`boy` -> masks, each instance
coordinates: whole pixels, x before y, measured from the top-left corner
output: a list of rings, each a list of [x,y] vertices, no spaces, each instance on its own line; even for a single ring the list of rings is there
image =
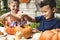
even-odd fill
[[[23,18],[27,21],[34,22],[39,22],[40,24],[38,28],[39,31],[43,31],[53,29],[60,28],[60,20],[58,20],[58,19],[54,17],[54,13],[56,12],[56,4],[55,0],[41,0],[39,4],[38,4],[42,13],[42,16],[38,16],[34,18],[34,19],[25,14],[21,16],[23,17],[25,17]]]
[[[11,11],[2,15],[1,18],[3,21],[5,19],[7,20],[7,25],[9,25],[9,26],[16,26],[25,23],[25,21],[23,21],[23,23],[20,20],[18,22],[14,21],[14,18],[17,18],[16,20],[20,19],[20,16],[23,13],[19,11],[19,2],[15,1],[10,2],[8,5],[9,8],[10,8]],[[12,16],[12,17],[9,17]],[[11,18],[14,17],[14,18]],[[11,15],[9,16],[9,15]]]

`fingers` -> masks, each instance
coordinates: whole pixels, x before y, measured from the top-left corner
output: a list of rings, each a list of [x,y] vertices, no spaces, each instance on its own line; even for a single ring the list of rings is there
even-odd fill
[[[26,21],[27,21],[29,16],[26,14],[24,14],[20,17],[22,18]]]

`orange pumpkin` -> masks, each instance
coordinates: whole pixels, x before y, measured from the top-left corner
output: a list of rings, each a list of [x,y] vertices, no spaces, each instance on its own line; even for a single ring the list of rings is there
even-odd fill
[[[60,40],[60,29],[56,29],[58,30],[54,29],[52,30],[48,30],[41,33],[39,40]]]
[[[25,38],[29,38],[32,34],[32,28],[26,25],[26,27],[24,24],[24,27],[17,26],[15,27],[11,27],[5,26],[4,29],[5,27],[5,32],[9,34],[13,34],[12,35],[16,34],[17,31],[21,31],[23,35]]]
[[[16,27],[11,27],[13,28],[9,27],[5,27],[5,32],[12,35],[15,34],[16,34],[17,30],[16,31]]]
[[[24,37],[24,38],[28,38],[32,36],[32,28],[26,25],[25,27],[22,28],[22,27],[17,27],[17,30],[19,30],[21,32],[21,35],[19,34],[15,36],[17,36],[21,38]],[[18,36],[19,35],[19,36]],[[20,36],[21,36],[21,37]]]
[[[22,3],[27,3],[31,0],[19,0],[21,4]]]

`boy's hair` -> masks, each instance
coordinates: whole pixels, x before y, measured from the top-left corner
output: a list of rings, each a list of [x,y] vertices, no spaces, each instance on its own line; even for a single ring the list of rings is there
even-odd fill
[[[17,1],[19,5],[19,2],[20,4],[19,0],[14,0],[12,1]]]
[[[15,4],[19,5],[19,2],[15,0],[12,1],[8,3],[8,7],[10,8],[10,4],[13,3],[17,3]]]
[[[18,4],[20,3],[17,1],[12,1],[7,4],[11,3],[15,3],[14,2]]]
[[[54,7],[56,7],[56,1],[54,0],[42,0],[38,3],[39,7],[43,7],[44,6],[49,5],[51,9]]]

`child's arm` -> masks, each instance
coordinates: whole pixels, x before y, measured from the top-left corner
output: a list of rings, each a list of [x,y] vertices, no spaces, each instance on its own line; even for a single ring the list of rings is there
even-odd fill
[[[20,17],[22,18],[26,20],[26,21],[35,22],[35,18],[33,18],[25,14],[24,14]]]
[[[11,13],[6,13],[0,16],[0,17],[2,20],[10,14]]]
[[[10,14],[9,16],[18,21],[21,19],[17,16],[13,14]]]

